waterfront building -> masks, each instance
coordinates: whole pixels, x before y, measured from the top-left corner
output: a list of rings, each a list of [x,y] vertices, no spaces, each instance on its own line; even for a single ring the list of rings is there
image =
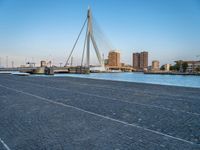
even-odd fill
[[[152,69],[153,71],[157,71],[161,69],[160,68],[159,61],[157,60],[153,60],[152,63]]]
[[[133,64],[133,68],[138,69],[140,68],[140,53],[133,53],[133,60],[132,58]]]
[[[144,52],[146,51],[140,53],[140,69],[147,69],[148,65],[148,52]]]
[[[46,61],[41,60],[43,61],[39,62],[41,63],[41,67],[46,67],[47,65]]]
[[[190,72],[197,72],[197,69],[200,69],[200,61],[186,61],[188,64],[187,71]]]
[[[200,70],[200,61],[185,61],[188,63],[187,72],[199,72]]]
[[[148,66],[147,69],[149,71],[153,70],[152,69],[152,66]]]
[[[166,71],[170,71],[170,68],[171,64],[165,64],[164,67],[165,72]]]
[[[137,53],[133,53],[133,68],[137,69],[138,70],[144,70],[148,68],[148,52],[144,51],[145,52]]]
[[[108,66],[112,66],[119,67],[121,66],[120,59],[120,52],[115,50],[114,51],[110,51],[108,57]]]
[[[186,72],[192,73],[193,72],[200,72],[200,61],[187,61],[179,60],[174,62],[179,63],[181,64],[181,68],[182,68],[182,64],[185,63],[189,64],[188,65],[187,70],[186,68]]]

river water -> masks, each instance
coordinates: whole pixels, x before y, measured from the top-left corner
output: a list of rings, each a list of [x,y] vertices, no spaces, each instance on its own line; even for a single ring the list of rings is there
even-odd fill
[[[131,82],[148,83],[154,84],[169,85],[180,86],[189,87],[193,87],[200,88],[200,76],[185,75],[161,75],[137,73],[133,72],[135,73],[130,72],[132,73],[100,73],[82,74],[57,74],[53,76],[63,76],[63,77],[67,76],[84,78],[101,79],[107,80],[124,81]]]

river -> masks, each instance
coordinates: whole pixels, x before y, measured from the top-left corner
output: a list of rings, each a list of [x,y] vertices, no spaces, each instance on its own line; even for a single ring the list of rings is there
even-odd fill
[[[107,80],[122,81],[132,82],[147,83],[156,84],[167,85],[180,86],[189,87],[193,87],[200,88],[200,76],[186,75],[157,75],[138,73],[133,72],[135,73],[130,72],[132,73],[100,73],[82,74],[55,74],[54,76],[64,77],[67,76],[84,78],[101,79]]]

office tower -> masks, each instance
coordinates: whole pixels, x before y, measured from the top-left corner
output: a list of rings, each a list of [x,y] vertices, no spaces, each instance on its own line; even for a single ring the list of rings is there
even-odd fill
[[[148,67],[148,52],[144,52],[146,51],[140,53],[140,69],[144,69]]]
[[[108,61],[108,66],[113,66],[120,67],[120,55],[119,51],[118,51],[114,50],[116,51],[111,51],[109,52]]]
[[[140,62],[140,54],[138,53],[133,53],[133,68],[138,69],[140,68],[140,64],[139,66]]]
[[[139,53],[133,53],[133,68],[134,68],[138,70],[143,70],[147,68],[148,66],[148,52],[144,52],[146,51]]]

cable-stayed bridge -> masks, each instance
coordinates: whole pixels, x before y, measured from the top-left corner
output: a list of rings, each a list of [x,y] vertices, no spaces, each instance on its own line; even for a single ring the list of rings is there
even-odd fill
[[[81,35],[86,27],[86,32],[84,41],[83,46],[81,62],[80,66],[86,69],[90,69],[91,63],[91,45],[92,45],[95,51],[96,57],[98,61],[100,67],[98,68],[102,71],[104,71],[105,70],[103,54],[101,52],[102,49],[110,50],[111,48],[111,47],[106,37],[100,28],[92,15],[91,9],[89,7],[88,9],[87,16],[80,31],[76,40],[68,57],[67,58],[65,65],[65,67],[69,67],[71,63],[70,62],[71,58],[72,60],[72,55],[75,50],[76,47]]]
[[[92,14],[92,12],[90,8],[88,8],[87,15],[82,26],[80,31],[70,52],[63,67],[60,64],[60,67],[54,66],[50,66],[50,70],[53,70],[54,73],[89,73],[90,71],[99,72],[103,72],[108,70],[108,69],[112,70],[131,71],[134,69],[132,67],[120,66],[106,66],[105,68],[104,61],[104,57],[103,52],[108,53],[108,51],[112,50],[113,48],[112,44],[103,32],[95,19]],[[76,49],[78,44],[76,43],[80,42],[81,35],[83,35],[84,34],[84,30],[86,30],[85,33],[85,37],[83,41],[83,45],[82,54],[81,56],[80,51],[78,52],[79,54],[80,59],[79,57],[80,64],[75,66],[73,64],[73,56],[74,52]],[[34,73],[45,73],[45,68],[41,66],[39,67],[31,67],[23,69],[24,68],[19,68],[18,70],[23,72]],[[90,62],[95,59],[98,63],[98,65],[93,66],[95,65]],[[94,58],[92,54],[93,52],[96,56]],[[5,69],[9,71],[11,69]]]

